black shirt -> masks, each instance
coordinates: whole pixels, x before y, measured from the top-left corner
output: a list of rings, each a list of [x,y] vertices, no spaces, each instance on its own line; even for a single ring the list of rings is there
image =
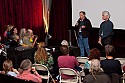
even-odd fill
[[[112,59],[104,59],[106,60],[101,60],[101,66],[106,74],[110,75],[110,74],[114,73],[120,75],[122,75],[122,71],[120,61]]]

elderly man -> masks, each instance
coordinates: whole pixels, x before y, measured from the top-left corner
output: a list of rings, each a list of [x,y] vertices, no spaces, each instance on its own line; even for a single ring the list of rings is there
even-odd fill
[[[107,45],[111,45],[111,38],[114,33],[113,32],[113,27],[114,27],[113,23],[109,20],[110,16],[110,13],[107,11],[103,11],[102,14],[102,20],[105,20],[101,23],[100,27],[99,32],[98,36],[99,34],[99,39],[98,43],[104,46]]]

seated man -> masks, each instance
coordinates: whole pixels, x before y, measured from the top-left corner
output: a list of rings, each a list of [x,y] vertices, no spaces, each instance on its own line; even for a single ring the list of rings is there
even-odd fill
[[[77,59],[73,56],[69,56],[69,50],[68,46],[64,45],[63,44],[60,48],[60,49],[63,54],[63,55],[58,57],[58,64],[59,68],[70,68],[76,70],[77,66],[78,68],[78,63]],[[64,79],[68,79],[73,77],[70,76],[62,75],[63,80]],[[76,68],[75,69],[75,67],[76,67]]]
[[[101,66],[106,74],[111,75],[111,74],[115,74],[122,75],[122,71],[120,61],[116,60],[114,60],[114,56],[115,50],[114,52],[114,47],[110,45],[106,45],[105,48],[106,55],[106,59],[101,61]]]
[[[30,60],[28,59],[26,59],[22,61],[19,69],[20,74],[17,76],[17,78],[26,80],[30,80],[37,83],[42,83],[42,80],[40,76],[36,70],[36,69],[32,67],[32,64]],[[34,73],[33,75],[31,72],[31,71]]]

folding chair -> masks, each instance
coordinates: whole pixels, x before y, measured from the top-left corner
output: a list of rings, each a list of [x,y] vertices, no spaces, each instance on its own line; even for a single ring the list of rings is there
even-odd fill
[[[125,58],[115,58],[115,60],[119,60],[121,64],[121,65],[125,62]]]
[[[85,73],[83,69],[79,74],[79,83],[82,83],[84,76],[85,78]]]
[[[36,69],[37,70],[44,72],[48,72],[45,74],[40,74],[40,75],[42,79],[46,79],[47,81],[47,83],[49,83],[49,79],[51,78],[54,83],[55,83],[55,82],[50,73],[48,68],[44,65],[40,64],[33,64],[33,65]]]
[[[88,61],[88,57],[77,57],[77,61],[78,61],[80,65],[78,66],[81,67],[83,70],[84,68],[84,64]]]
[[[78,73],[74,70],[70,68],[60,68],[59,71],[60,79],[60,83],[78,83],[79,79],[79,77]],[[73,78],[69,79],[64,79],[60,76],[62,76],[63,73],[63,75],[74,76]]]
[[[125,83],[125,72],[121,78],[121,83]]]

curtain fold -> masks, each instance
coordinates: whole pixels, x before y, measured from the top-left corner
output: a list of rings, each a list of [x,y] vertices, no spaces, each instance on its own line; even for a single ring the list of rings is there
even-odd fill
[[[34,33],[39,36],[42,35],[42,36],[38,38],[44,37],[43,36],[44,32],[43,25],[43,15],[42,4],[42,0],[0,0],[0,32],[3,32],[1,33],[0,34],[1,35],[3,35],[3,33],[5,30],[4,26],[10,24],[14,25],[18,30],[19,30],[24,27],[28,29],[28,28],[33,29]]]

